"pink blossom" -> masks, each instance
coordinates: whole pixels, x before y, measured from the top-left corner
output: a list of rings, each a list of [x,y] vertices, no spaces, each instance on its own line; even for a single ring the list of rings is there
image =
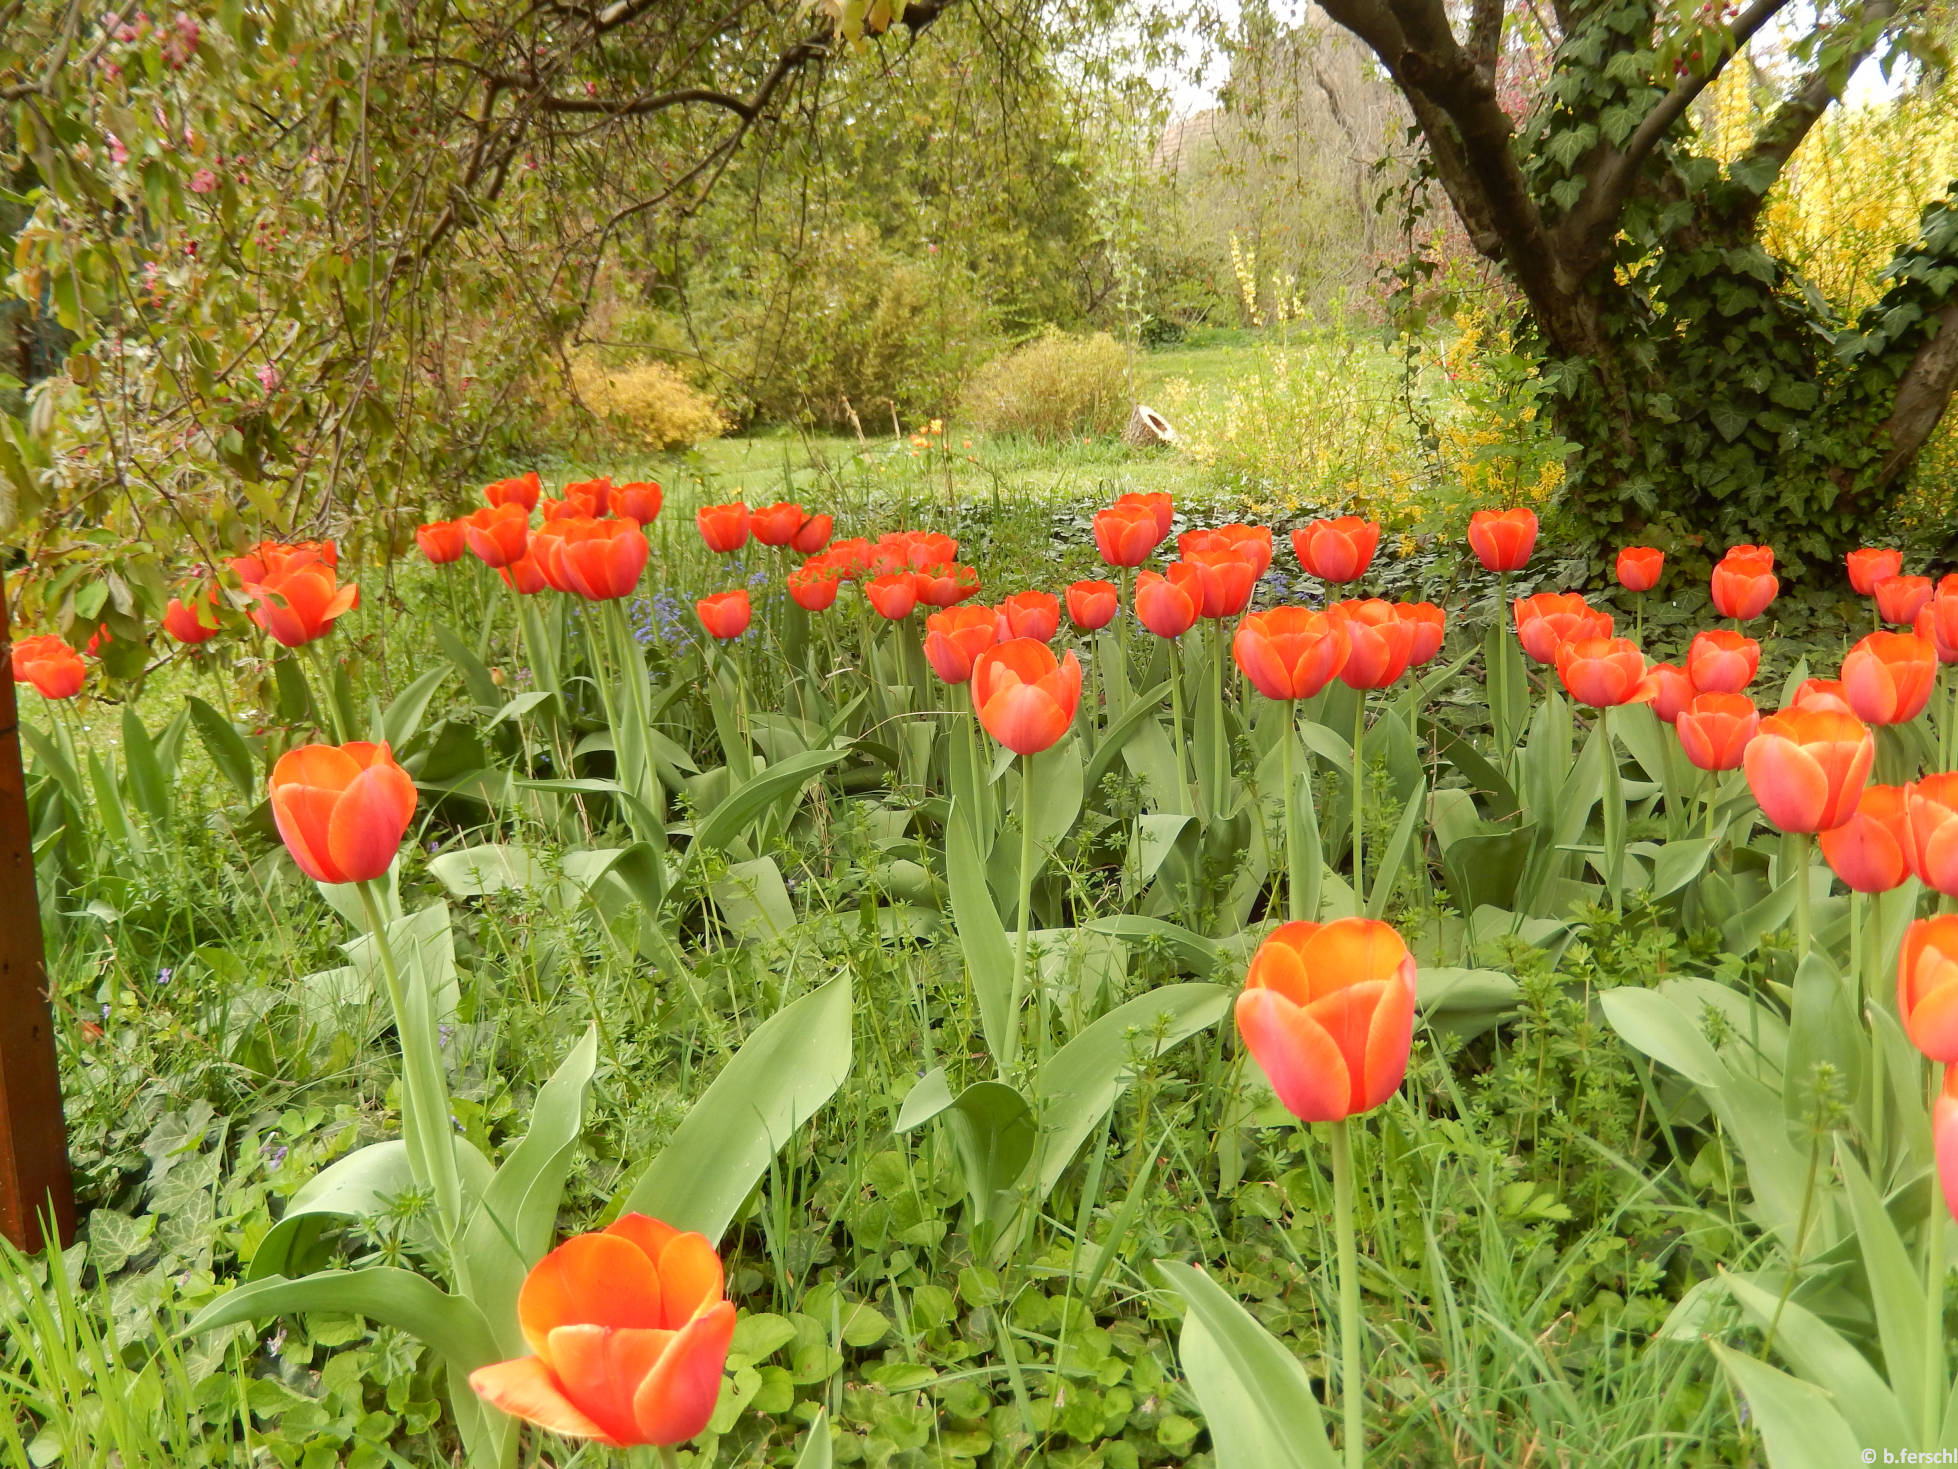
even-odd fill
[[[277,390],[283,381],[281,375],[276,367],[270,364],[260,365],[255,373],[263,391],[269,394]]]
[[[128,149],[122,142],[117,135],[112,132],[107,134],[107,139],[112,160],[119,165],[126,163],[129,157]]]
[[[189,186],[192,192],[200,195],[212,193],[217,189],[219,182],[217,175],[209,168],[200,168],[193,175]]]

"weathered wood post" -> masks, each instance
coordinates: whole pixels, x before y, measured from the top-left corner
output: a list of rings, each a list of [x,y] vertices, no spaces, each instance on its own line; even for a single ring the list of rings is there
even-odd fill
[[[28,1252],[44,1245],[43,1218],[51,1212],[62,1247],[73,1241],[75,1212],[50,1007],[10,653],[11,642],[4,580],[0,580],[0,717],[0,1234]]]

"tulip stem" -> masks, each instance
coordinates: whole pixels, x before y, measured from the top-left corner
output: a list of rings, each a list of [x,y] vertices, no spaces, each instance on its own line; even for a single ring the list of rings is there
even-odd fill
[[[1812,941],[1811,886],[1809,881],[1811,834],[1804,832],[1790,834],[1791,865],[1796,886],[1795,916],[1796,922],[1796,963],[1798,967],[1811,951]]]
[[[1122,677],[1117,687],[1122,690],[1127,690],[1131,673],[1129,662],[1129,620],[1133,616],[1135,571],[1130,567],[1123,567],[1120,572],[1122,583],[1120,603],[1117,610],[1116,623],[1117,640],[1122,669]],[[1115,712],[1119,715],[1127,713],[1125,698],[1122,707]]]
[[[677,1451],[673,1446],[661,1445],[658,1449],[659,1462],[663,1469],[679,1469],[680,1462]]]
[[[1508,572],[1501,572],[1499,576],[1499,596],[1496,620],[1498,635],[1493,644],[1496,655],[1496,667],[1493,671],[1495,698],[1492,710],[1492,725],[1500,752],[1508,752],[1509,741],[1507,697],[1508,665],[1506,638],[1511,612],[1508,594]]]
[[[1939,771],[1952,769],[1952,756],[1954,735],[1958,733],[1958,677],[1953,680],[1952,699],[1949,714],[1940,732],[1939,744],[1940,754]]]
[[[1364,749],[1366,691],[1355,689],[1356,699],[1352,746],[1353,762],[1352,826],[1353,892],[1359,909],[1364,912],[1366,901],[1363,864],[1364,784],[1365,780]]]
[[[1181,694],[1181,649],[1179,639],[1169,639],[1166,644],[1169,655],[1171,679],[1172,727],[1180,779],[1185,782],[1185,798],[1189,799],[1189,780],[1192,773],[1186,742]]]
[[[1621,779],[1609,723],[1609,707],[1600,706],[1598,713],[1598,732],[1603,761],[1603,814],[1606,879],[1614,913],[1622,912],[1622,872],[1625,818]]]
[[[1360,1357],[1360,1316],[1354,1214],[1354,1179],[1348,1119],[1342,1118],[1330,1122],[1339,1298],[1340,1344],[1340,1384],[1342,1397],[1344,1458],[1346,1469],[1364,1469],[1365,1455]]]
[[[1007,1042],[1012,1051],[1002,1059],[1002,1072],[1016,1060],[1019,1014],[1024,1003],[1027,987],[1031,889],[1035,857],[1033,830],[1033,756],[1021,755],[1020,807],[1021,840],[1015,964]],[[1047,1042],[1045,1030],[1046,1012],[1045,992],[1042,988],[1040,1049],[1044,1052]]]
[[[1927,1229],[1925,1290],[1926,1306],[1924,1426],[1925,1442],[1934,1441],[1940,1429],[1946,1396],[1944,1335],[1944,1292],[1946,1281],[1946,1233],[1950,1222],[1939,1191],[1933,1190],[1928,1216]],[[1927,1114],[1933,1116],[1941,1085],[1941,1068],[1934,1065],[1928,1068]]]
[[[1225,659],[1221,619],[1210,619],[1209,624],[1209,638],[1211,657],[1211,700],[1214,707],[1217,736],[1211,762],[1212,790],[1219,814],[1225,807],[1225,792],[1229,783],[1230,749],[1228,732],[1224,717],[1223,691],[1224,687],[1223,666]]]
[[[1289,703],[1285,705],[1287,717],[1282,735],[1282,776],[1284,783],[1284,805],[1287,905],[1289,918],[1294,921],[1307,920],[1312,916],[1303,911],[1305,885],[1302,872],[1303,856],[1296,836],[1297,820],[1297,779],[1295,773],[1294,745],[1296,740],[1293,706]]]

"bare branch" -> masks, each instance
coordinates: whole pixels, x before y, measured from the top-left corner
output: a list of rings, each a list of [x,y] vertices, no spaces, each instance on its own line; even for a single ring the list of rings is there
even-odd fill
[[[1878,470],[1877,483],[1886,486],[1907,470],[1941,419],[1958,384],[1958,303],[1944,306],[1935,317],[1937,333],[1924,343],[1899,382],[1891,413],[1884,425],[1891,445]]]

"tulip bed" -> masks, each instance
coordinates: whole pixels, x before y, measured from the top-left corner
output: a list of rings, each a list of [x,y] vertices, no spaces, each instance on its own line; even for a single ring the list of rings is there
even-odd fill
[[[1958,1398],[1945,1345],[1946,1228],[1958,1202],[1958,814],[1958,684],[1958,583],[1905,575],[1897,552],[1858,550],[1845,568],[1872,627],[1781,637],[1773,553],[1737,546],[1692,587],[1652,548],[1626,548],[1593,595],[1542,590],[1534,513],[1477,512],[1461,544],[1392,563],[1363,519],[1193,527],[1165,495],[1122,495],[1105,507],[998,506],[1021,525],[881,530],[870,507],[668,505],[658,484],[586,480],[548,498],[534,473],[488,486],[481,509],[418,530],[418,564],[353,570],[329,542],[261,544],[187,585],[162,618],[170,665],[106,723],[85,651],[50,633],[14,645],[86,1243],[40,1259],[0,1256],[0,1464],[874,1464],[1330,1466],[1401,1463],[1830,1464],[1958,1446]],[[1081,530],[1040,569],[1024,550],[1056,512]]]

